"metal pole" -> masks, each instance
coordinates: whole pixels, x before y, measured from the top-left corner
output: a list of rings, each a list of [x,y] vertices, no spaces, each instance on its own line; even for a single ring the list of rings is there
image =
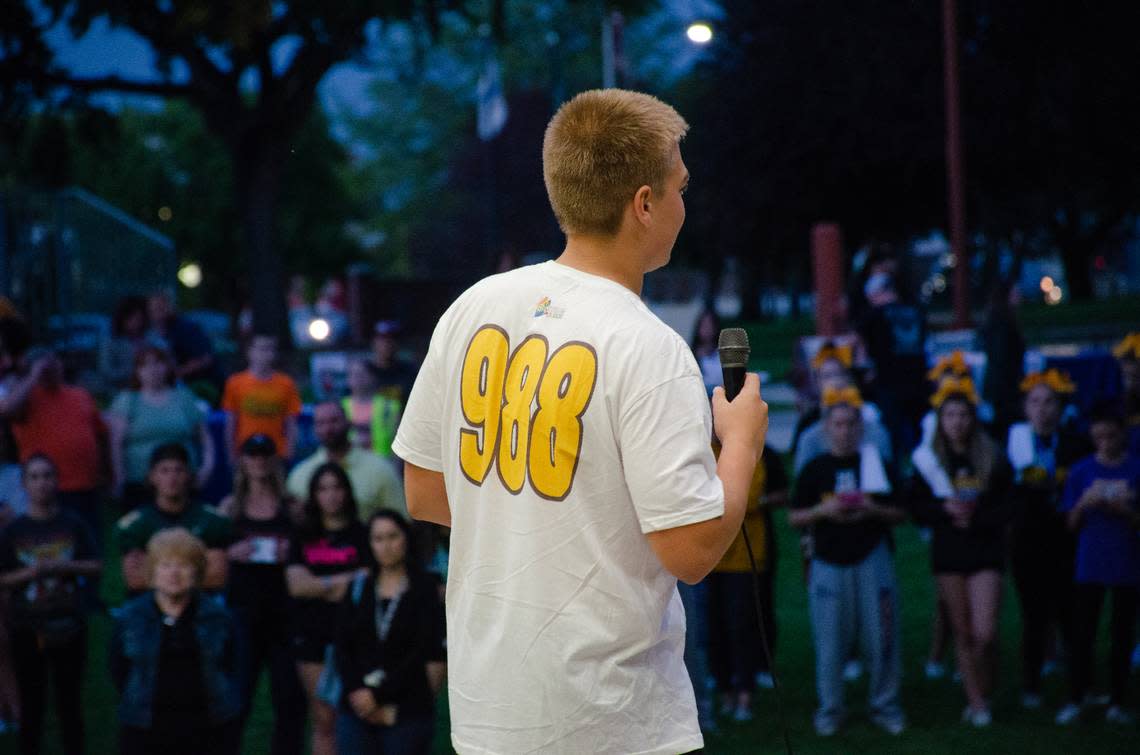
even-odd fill
[[[962,155],[958,69],[958,37],[956,27],[956,0],[943,0],[944,85],[946,129],[946,155],[948,190],[948,205],[951,249],[955,262],[953,285],[953,303],[955,327],[964,329],[971,326],[969,298],[969,272],[964,209],[964,173]]]

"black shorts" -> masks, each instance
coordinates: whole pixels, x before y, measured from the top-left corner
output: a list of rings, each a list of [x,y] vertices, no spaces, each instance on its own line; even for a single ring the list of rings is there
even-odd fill
[[[293,636],[293,651],[295,659],[299,662],[312,663],[325,663],[327,649],[330,643],[323,638],[314,638],[300,633]]]

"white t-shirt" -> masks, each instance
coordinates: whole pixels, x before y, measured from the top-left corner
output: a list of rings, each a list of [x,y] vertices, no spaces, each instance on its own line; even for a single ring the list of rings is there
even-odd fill
[[[617,283],[550,261],[488,278],[466,291],[440,319],[392,448],[411,464],[443,473],[453,520],[447,595],[449,686],[453,745],[459,753],[679,753],[702,747],[692,687],[683,662],[685,620],[675,581],[650,548],[645,533],[721,517],[725,501],[710,447],[711,417],[701,374],[686,342],[654,316],[637,296]]]

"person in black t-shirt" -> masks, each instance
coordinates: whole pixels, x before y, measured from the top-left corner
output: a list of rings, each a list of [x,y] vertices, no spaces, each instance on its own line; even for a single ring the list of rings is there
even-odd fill
[[[962,718],[975,727],[988,726],[991,720],[989,700],[996,672],[996,635],[1003,566],[1006,558],[1006,530],[1012,511],[1010,503],[1012,472],[999,449],[980,428],[976,414],[978,396],[970,378],[945,378],[931,401],[937,416],[937,428],[931,446],[919,446],[911,456],[916,470],[911,490],[911,503],[916,521],[932,528],[931,558],[941,600],[946,609],[955,642],[957,661],[968,703]]]
[[[376,563],[375,571],[341,603],[336,658],[344,690],[337,726],[337,740],[341,753],[371,752],[421,754],[429,753],[434,727],[435,697],[444,683],[446,672],[445,618],[437,582],[420,568],[412,554],[412,531],[409,523],[393,511],[379,511],[368,521],[371,553]]]
[[[861,443],[861,398],[854,388],[824,390],[822,405],[830,452],[810,460],[798,476],[789,520],[794,527],[812,529],[814,546],[808,582],[810,612],[816,656],[816,678],[820,704],[814,716],[815,729],[820,736],[831,736],[841,727],[845,714],[842,671],[856,635],[870,673],[869,710],[873,722],[891,734],[901,733],[906,725],[899,699],[901,673],[899,593],[893,567],[890,528],[905,516],[894,504],[894,487],[880,455],[872,444]]]
[[[229,570],[227,602],[244,634],[243,646],[250,650],[244,655],[245,669],[243,675],[248,681],[244,715],[248,718],[262,667],[267,668],[274,716],[270,754],[275,755],[300,755],[304,746],[305,697],[294,662],[291,601],[285,581],[285,573],[294,526],[290,513],[291,501],[285,492],[282,466],[274,440],[263,434],[253,434],[241,445],[233,493],[220,503],[219,512],[232,520],[236,542],[228,548]]]
[[[336,710],[317,695],[318,682],[336,639],[338,609],[337,605],[346,594],[348,587],[358,574],[366,574],[371,559],[367,530],[358,522],[356,502],[348,476],[338,464],[329,461],[317,468],[310,480],[309,495],[304,508],[304,523],[291,543],[289,564],[286,571],[288,591],[294,599],[295,632],[294,651],[312,718],[312,755],[334,755],[336,751],[335,728]]]
[[[84,725],[81,703],[81,690],[86,661],[87,629],[83,606],[82,579],[98,576],[102,563],[96,558],[93,538],[82,520],[60,507],[56,497],[57,485],[56,466],[46,456],[35,454],[23,466],[23,480],[28,500],[28,512],[19,517],[0,534],[0,587],[11,592],[11,646],[14,669],[22,701],[20,720],[21,753],[40,752],[49,673],[53,685],[64,753],[71,755],[84,752]]]

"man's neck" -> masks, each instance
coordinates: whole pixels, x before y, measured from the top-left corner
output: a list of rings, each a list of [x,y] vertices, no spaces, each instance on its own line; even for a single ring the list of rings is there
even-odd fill
[[[334,461],[342,461],[349,453],[351,449],[351,445],[346,438],[342,443],[339,442],[334,445],[325,445],[324,447],[328,459]]]
[[[55,517],[58,510],[58,506],[54,500],[42,502],[29,502],[27,513],[30,519],[41,521],[49,520]]]
[[[644,264],[639,255],[635,253],[636,246],[620,235],[610,237],[578,235],[569,236],[564,251],[556,260],[559,264],[584,272],[614,281],[640,297],[643,285],[645,272]]]
[[[274,371],[272,365],[255,367],[251,365],[249,369],[250,373],[258,380],[266,380],[272,377]]]
[[[181,514],[188,508],[188,498],[184,496],[171,499],[172,498],[157,497],[155,504],[157,509],[163,513],[172,514]]]

